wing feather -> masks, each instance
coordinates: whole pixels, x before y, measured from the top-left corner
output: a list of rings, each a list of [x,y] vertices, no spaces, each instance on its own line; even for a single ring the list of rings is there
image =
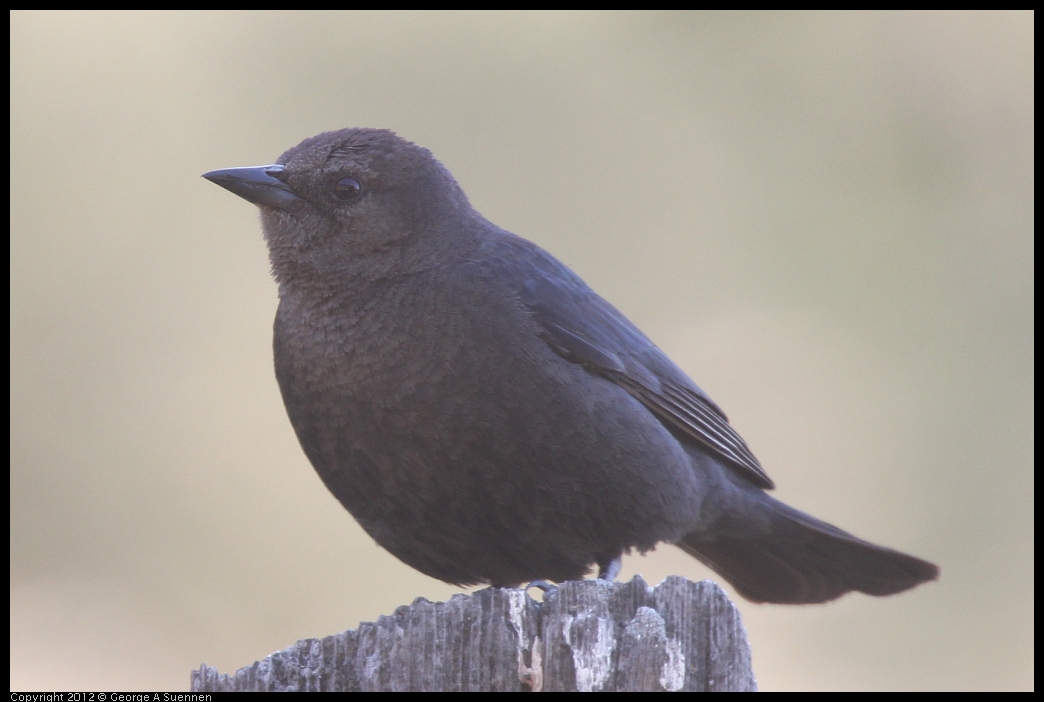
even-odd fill
[[[762,488],[769,489],[775,486],[746,443],[728,423],[726,415],[694,382],[621,313],[594,292],[567,268],[537,247],[523,240],[513,237],[500,241],[514,250],[500,259],[502,264],[524,265],[525,269],[524,284],[518,296],[541,327],[541,336],[557,354],[617,384],[641,402],[663,422],[715,453],[749,481]]]

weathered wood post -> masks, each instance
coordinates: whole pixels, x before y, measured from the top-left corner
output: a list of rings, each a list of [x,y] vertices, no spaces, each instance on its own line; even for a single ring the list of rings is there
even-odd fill
[[[422,598],[358,629],[320,639],[306,639],[228,676],[204,665],[191,674],[191,691],[675,691],[756,691],[748,641],[738,611],[718,586],[710,581],[695,583],[674,575],[652,589],[638,576],[626,584],[594,580],[567,582],[546,594],[544,603],[536,602],[520,589],[487,589],[434,604]]]

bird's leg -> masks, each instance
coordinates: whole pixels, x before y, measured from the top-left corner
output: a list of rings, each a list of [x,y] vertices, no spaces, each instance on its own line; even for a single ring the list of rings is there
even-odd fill
[[[599,562],[599,569],[598,578],[604,580],[611,582],[615,581],[616,577],[622,569],[622,558],[618,556],[605,563]]]

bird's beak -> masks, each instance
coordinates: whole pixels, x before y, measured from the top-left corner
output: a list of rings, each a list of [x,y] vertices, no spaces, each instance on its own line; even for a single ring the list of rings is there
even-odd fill
[[[289,210],[301,200],[279,177],[286,169],[281,165],[269,165],[265,166],[243,167],[215,170],[201,175],[206,179],[259,206],[285,210]]]

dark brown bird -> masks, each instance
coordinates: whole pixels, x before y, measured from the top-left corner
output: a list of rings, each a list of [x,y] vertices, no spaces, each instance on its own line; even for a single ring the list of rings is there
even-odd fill
[[[829,601],[853,590],[879,596],[900,592],[939,575],[932,563],[870,543],[789,507],[766,494],[774,485],[717,405],[625,317],[546,251],[488,222],[473,208],[452,175],[428,151],[385,130],[349,129],[317,135],[286,151],[275,165],[214,171],[203,176],[258,206],[280,300],[273,333],[276,373],[288,415],[305,452],[327,487],[378,543],[415,569],[449,583],[509,586],[539,579],[558,581],[582,578],[595,563],[605,578],[614,576],[622,553],[672,542],[722,575],[745,597],[756,602],[809,603]]]

